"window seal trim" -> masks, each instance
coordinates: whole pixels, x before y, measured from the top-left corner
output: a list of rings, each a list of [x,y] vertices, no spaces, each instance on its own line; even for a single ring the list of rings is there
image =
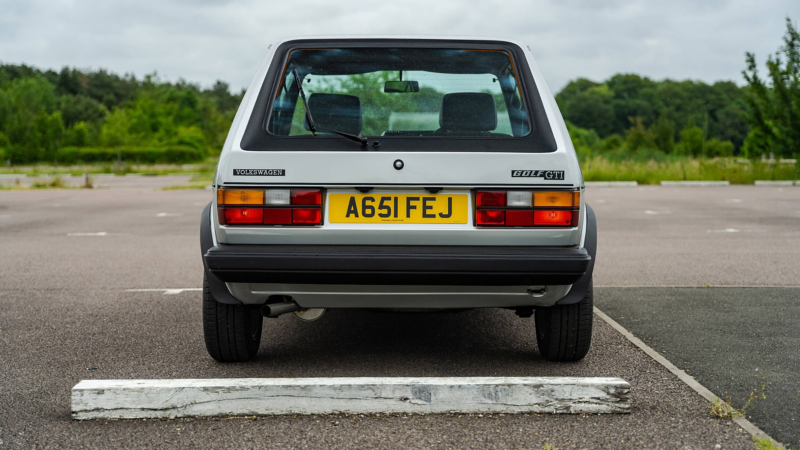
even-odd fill
[[[353,151],[353,143],[335,136],[280,136],[268,133],[266,125],[272,112],[284,70],[292,51],[305,48],[321,49],[370,47],[377,48],[435,48],[506,51],[512,59],[512,67],[517,73],[520,93],[529,113],[531,132],[524,137],[470,136],[430,136],[420,137],[398,136],[382,136],[374,138],[382,142],[381,152],[496,152],[519,153],[550,153],[558,149],[541,96],[527,62],[524,51],[518,45],[501,41],[444,40],[432,39],[366,39],[302,39],[284,42],[275,51],[273,59],[262,83],[239,145],[242,150],[253,151]],[[323,145],[313,145],[314,140]]]

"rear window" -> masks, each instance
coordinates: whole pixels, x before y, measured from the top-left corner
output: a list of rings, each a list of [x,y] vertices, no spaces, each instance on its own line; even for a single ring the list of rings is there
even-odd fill
[[[339,49],[296,49],[291,51],[280,79],[275,99],[266,124],[267,132],[275,136],[309,136],[313,134],[330,134],[337,131],[373,137],[472,137],[506,139],[525,137],[531,133],[531,123],[511,54],[506,51],[422,48],[343,48]],[[316,132],[311,131],[309,116],[316,126]]]

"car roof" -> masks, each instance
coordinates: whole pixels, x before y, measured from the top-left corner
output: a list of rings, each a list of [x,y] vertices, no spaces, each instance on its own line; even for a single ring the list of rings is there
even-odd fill
[[[282,39],[273,44],[279,46],[287,42],[302,40],[330,40],[334,39],[341,40],[442,40],[465,41],[475,41],[502,42],[516,45],[523,49],[529,49],[524,43],[515,40],[497,37],[484,37],[461,35],[408,35],[396,34],[392,35],[370,34],[352,35],[354,34],[345,34],[341,35],[315,35],[295,36]]]

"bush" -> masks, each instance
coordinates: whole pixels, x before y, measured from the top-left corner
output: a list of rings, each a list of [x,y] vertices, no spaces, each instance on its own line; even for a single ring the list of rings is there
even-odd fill
[[[120,147],[121,157],[123,161],[146,164],[161,163],[183,163],[201,161],[207,156],[203,150],[183,146],[171,145],[162,147]],[[118,161],[118,148],[78,147],[65,147],[58,150],[56,154],[56,161],[60,164],[99,163],[108,163]]]
[[[732,142],[728,141],[721,141],[715,138],[713,138],[705,142],[705,155],[708,157],[717,157],[732,156],[734,151],[734,146]]]

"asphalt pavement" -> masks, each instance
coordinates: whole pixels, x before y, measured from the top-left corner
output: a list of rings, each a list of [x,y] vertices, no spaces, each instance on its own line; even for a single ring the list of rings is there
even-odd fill
[[[763,381],[766,399],[754,401],[745,411],[746,417],[775,439],[794,448],[800,448],[800,287],[774,288],[598,288],[596,306],[721,398],[730,397],[734,407],[742,408],[755,388],[758,392]]]
[[[753,448],[751,439],[730,422],[710,417],[706,401],[597,318],[592,350],[583,362],[556,365],[542,360],[536,348],[532,320],[519,319],[509,311],[479,310],[453,314],[392,314],[334,310],[315,323],[301,323],[288,316],[266,321],[261,351],[252,363],[222,366],[207,357],[201,337],[199,291],[185,291],[175,294],[130,289],[199,288],[203,272],[198,243],[198,218],[211,193],[200,190],[164,191],[142,186],[87,190],[0,191],[0,376],[4,380],[0,397],[0,445],[14,447],[231,447],[277,447],[544,448],[546,442],[559,448],[732,448]],[[69,389],[82,378],[174,378],[336,376],[472,376],[620,376],[631,383],[633,404],[630,415],[596,416],[483,415],[371,416],[314,416],[156,421],[70,421]],[[647,189],[592,189],[586,194],[598,214],[600,233],[596,286],[728,284],[787,285],[798,278],[800,190],[750,187]],[[595,301],[615,318],[629,288],[598,289]]]

